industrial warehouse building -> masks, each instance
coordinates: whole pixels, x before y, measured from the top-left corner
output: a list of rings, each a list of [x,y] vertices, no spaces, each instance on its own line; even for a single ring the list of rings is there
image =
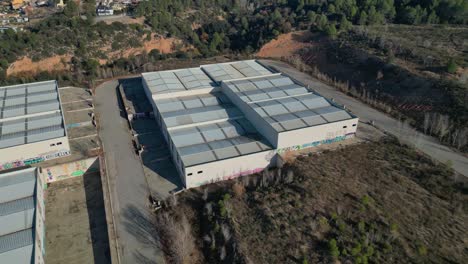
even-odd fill
[[[282,73],[275,73],[254,60],[207,65],[196,68],[146,73],[142,74],[144,89],[153,107],[155,117],[169,146],[172,157],[181,178],[187,188],[195,187],[216,181],[229,179],[258,172],[266,168],[276,165],[278,157],[282,153],[339,141],[354,136],[357,128],[358,118],[334,103],[328,100]]]
[[[33,83],[2,87],[0,87],[0,171],[6,169],[14,168],[32,164],[70,154],[70,149],[63,118],[57,84],[56,81],[46,81]]]
[[[45,213],[44,209],[43,182],[40,178],[37,168],[28,168],[22,170],[0,173],[0,263],[13,263],[17,264],[44,263],[44,256],[45,252],[44,243],[45,238],[44,219]]]

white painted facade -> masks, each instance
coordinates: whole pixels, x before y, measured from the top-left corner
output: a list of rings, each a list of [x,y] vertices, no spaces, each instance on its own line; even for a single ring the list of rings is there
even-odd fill
[[[266,168],[274,166],[274,162],[275,150],[270,150],[257,153],[217,161],[198,165],[185,168],[186,177],[185,178],[185,184],[186,188],[192,188],[219,181],[233,179],[242,176],[253,174],[261,171]]]
[[[6,148],[0,149],[0,170],[14,168],[37,163],[43,161],[53,159],[58,157],[65,156],[70,154],[70,147],[67,136],[63,137],[41,141],[28,144],[14,146]]]
[[[278,138],[277,149],[280,149],[297,146],[301,146],[305,144],[316,142],[320,142],[326,140],[330,140],[352,134],[356,133],[358,118],[347,120],[331,123],[310,127],[299,129],[283,132],[278,134]]]

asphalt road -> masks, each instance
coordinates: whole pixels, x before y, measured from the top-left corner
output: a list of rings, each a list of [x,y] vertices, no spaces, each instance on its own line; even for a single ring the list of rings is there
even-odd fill
[[[120,110],[117,94],[118,80],[104,83],[96,89],[95,102],[95,110],[98,116],[100,125],[99,134],[102,141],[104,150],[109,184],[115,224],[120,263],[164,263],[164,259],[157,240],[152,216],[147,206],[149,191],[145,178],[140,160],[133,150],[132,138],[129,132],[127,122]]]
[[[307,85],[320,94],[328,98],[333,98],[338,103],[344,105],[356,115],[360,118],[360,120],[365,122],[373,120],[378,128],[382,129],[398,138],[403,142],[410,144],[435,159],[444,163],[451,160],[453,169],[463,175],[468,177],[468,158],[453,150],[446,146],[440,144],[435,138],[425,135],[389,116],[372,108],[356,99],[346,95],[334,88],[321,82],[307,74],[301,72],[283,62],[266,60],[261,60],[261,62],[282,72]]]

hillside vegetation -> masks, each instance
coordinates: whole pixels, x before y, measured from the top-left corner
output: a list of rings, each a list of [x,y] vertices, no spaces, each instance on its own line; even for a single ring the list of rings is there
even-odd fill
[[[402,146],[392,139],[385,138],[381,141],[351,146],[344,149],[303,157],[279,171],[273,171],[234,182],[217,184],[186,192],[168,207],[158,212],[156,218],[170,263],[181,263],[190,259],[192,263],[329,263],[335,261],[361,263],[463,263],[468,257],[465,245],[465,231],[468,220],[467,193],[466,184],[447,166],[437,165],[407,146]],[[161,226],[161,222],[172,223],[173,230],[167,226]]]
[[[222,54],[233,53],[251,54],[268,41],[282,33],[287,33],[294,29],[306,29],[314,27],[334,37],[340,31],[347,31],[352,24],[369,25],[391,23],[419,24],[424,23],[445,23],[466,24],[468,5],[464,0],[426,1],[420,3],[416,1],[372,0],[368,1],[346,0],[327,1],[307,0],[271,0],[267,1],[239,0],[234,1],[218,0],[197,1],[181,0],[157,0],[143,1],[133,10],[128,11],[136,16],[145,18],[145,25],[116,23],[110,24],[93,22],[95,1],[87,0],[80,8],[72,1],[68,1],[63,13],[57,14],[47,18],[23,32],[8,31],[0,36],[0,76],[4,80],[7,67],[22,56],[27,56],[35,61],[51,56],[67,54],[72,57],[71,61],[74,74],[66,78],[74,78],[76,74],[83,79],[103,77],[98,68],[122,69],[129,72],[142,68],[145,63],[166,58],[160,57],[157,49],[151,54],[141,54],[109,62],[105,65],[99,65],[98,60],[107,58],[107,54],[101,48],[109,45],[116,51],[142,46],[142,40],[151,40],[151,32],[180,39],[195,49],[176,49],[174,56],[181,58],[206,57]]]

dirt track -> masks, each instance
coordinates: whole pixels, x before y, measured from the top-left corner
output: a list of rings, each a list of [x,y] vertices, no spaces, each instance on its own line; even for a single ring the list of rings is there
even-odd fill
[[[356,99],[346,95],[334,88],[319,81],[307,74],[301,72],[289,65],[283,62],[267,60],[262,60],[263,63],[280,71],[287,74],[303,83],[327,98],[332,98],[337,102],[344,105],[359,117],[361,121],[367,122],[373,120],[376,126],[384,130],[397,137],[404,142],[412,145],[423,152],[442,163],[452,162],[453,169],[468,178],[468,158],[446,146],[442,145],[434,138],[423,134],[410,127],[403,124],[397,120],[375,109]]]

